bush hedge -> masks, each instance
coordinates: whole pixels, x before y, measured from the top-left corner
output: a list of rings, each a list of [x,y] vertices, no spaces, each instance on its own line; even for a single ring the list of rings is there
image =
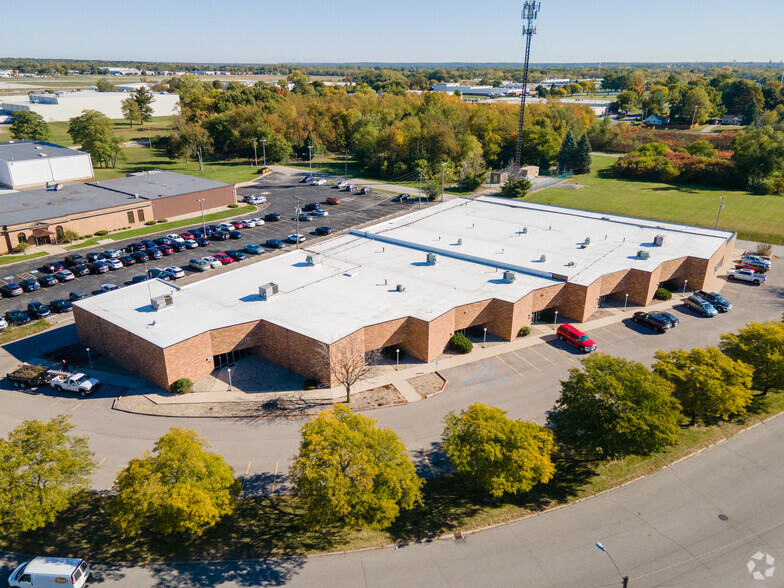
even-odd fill
[[[17,253],[21,253],[23,252],[31,246],[31,244],[27,242],[19,242],[13,249],[13,251]]]
[[[239,206],[238,204],[234,203],[228,205],[228,208],[238,208]]]
[[[168,222],[168,220],[164,218],[165,219],[161,219],[157,220],[157,223],[164,223]]]
[[[175,394],[186,394],[191,392],[193,388],[193,383],[190,379],[186,378],[181,378],[171,384],[170,391]]]
[[[149,220],[151,221],[146,221],[144,224],[147,226],[152,226],[157,224],[158,223],[154,220]]]
[[[303,386],[304,390],[314,390],[317,388],[320,383],[320,381],[316,379],[311,378],[307,378],[309,379],[306,379]]]
[[[671,300],[672,296],[672,292],[666,288],[660,287],[655,292],[654,298],[658,300],[662,300],[666,301]]]
[[[96,232],[93,234],[96,236],[105,236],[109,234],[109,231],[107,230],[100,230]]]
[[[525,326],[521,328],[519,332],[519,336],[523,336],[523,337],[527,336],[531,333],[531,329],[529,326]]]
[[[459,353],[466,354],[472,352],[473,345],[471,341],[461,333],[454,333],[449,341],[449,347],[453,350]]]

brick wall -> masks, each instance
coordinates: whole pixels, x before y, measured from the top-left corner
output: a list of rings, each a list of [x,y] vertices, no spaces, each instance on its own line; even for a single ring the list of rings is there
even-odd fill
[[[236,202],[234,185],[202,191],[174,196],[151,199],[153,215],[156,220],[193,213],[197,213],[201,211],[199,199],[204,199],[204,210],[223,207]]]

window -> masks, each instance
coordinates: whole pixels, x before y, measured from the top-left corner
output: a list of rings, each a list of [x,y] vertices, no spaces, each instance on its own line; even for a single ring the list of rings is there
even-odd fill
[[[138,221],[142,223],[145,219],[144,212],[142,209],[138,209],[137,212]]]
[[[62,240],[64,236],[64,228],[61,226],[57,226],[56,229],[56,235],[58,240]]]
[[[27,243],[27,235],[26,237],[25,233],[19,233],[18,236],[18,242],[21,243]]]
[[[243,358],[252,354],[252,348],[244,348],[242,349],[238,349],[225,353],[213,356],[213,360],[215,368],[216,369],[230,365]]]
[[[135,222],[134,217],[133,211],[128,211],[127,214],[128,222],[132,224],[133,223]]]

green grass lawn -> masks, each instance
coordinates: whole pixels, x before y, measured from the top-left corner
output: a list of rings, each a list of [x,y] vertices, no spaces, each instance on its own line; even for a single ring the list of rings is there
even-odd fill
[[[615,179],[610,168],[616,158],[605,156],[594,156],[591,174],[577,176],[568,182],[583,185],[584,189],[572,190],[555,187],[545,189],[527,196],[526,200],[547,204],[708,227],[714,227],[722,195],[726,195],[725,207],[722,211],[719,225],[720,229],[737,231],[740,238],[777,244],[784,244],[784,197],[755,195],[745,191],[697,186],[679,185],[633,180]]]
[[[42,251],[43,252],[39,252],[23,255],[4,255],[0,256],[0,266],[28,260],[47,255],[47,253]]]
[[[53,325],[44,319],[39,319],[26,324],[28,325],[17,326],[11,325],[5,330],[0,333],[0,345],[1,345],[26,337],[33,335],[48,329]]]

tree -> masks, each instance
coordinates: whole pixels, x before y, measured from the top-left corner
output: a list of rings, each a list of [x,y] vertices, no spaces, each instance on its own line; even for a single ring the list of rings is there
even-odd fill
[[[88,449],[87,438],[68,435],[73,428],[67,416],[59,415],[45,424],[37,420],[25,421],[9,433],[8,440],[0,439],[0,523],[4,528],[17,532],[23,532],[39,528],[53,521],[58,514],[67,508],[77,494],[88,488],[89,478],[95,467],[92,452]]]
[[[123,157],[120,138],[113,136],[113,123],[103,113],[93,110],[84,110],[82,115],[70,119],[68,133],[76,144],[80,145],[82,150],[88,152],[93,160],[104,167],[115,166],[117,159]]]
[[[570,129],[566,134],[557,157],[558,165],[558,173],[561,174],[574,171],[575,167],[575,160],[577,152],[577,144]]]
[[[186,163],[192,158],[198,157],[200,148],[203,157],[212,154],[213,150],[213,143],[210,134],[200,125],[188,123],[182,116],[174,116],[172,123],[172,129],[167,146],[167,154],[170,159],[184,158]]]
[[[128,97],[121,102],[121,110],[124,118],[126,118],[129,122],[129,126],[132,126],[134,121],[138,121],[141,125],[141,113],[137,101],[132,97]]]
[[[542,85],[537,85],[535,89],[538,97],[542,98],[546,98],[549,94],[547,88]]]
[[[115,483],[116,494],[110,503],[111,521],[124,536],[134,536],[146,529],[166,535],[200,535],[205,529],[214,526],[222,517],[232,513],[239,486],[232,469],[221,456],[207,450],[210,444],[197,436],[195,431],[174,427],[157,441],[154,448],[155,456],[146,451],[142,457],[133,459],[117,476]]]
[[[531,181],[527,178],[517,174],[510,173],[506,181],[501,189],[501,195],[512,198],[521,198],[525,196],[532,187]]]
[[[322,358],[329,363],[331,374],[346,391],[346,402],[350,404],[351,394],[351,388],[361,380],[370,376],[374,371],[379,358],[379,351],[365,352],[363,347],[353,339],[335,344],[330,347],[324,346],[321,352]]]
[[[748,126],[749,125],[756,125],[762,115],[762,110],[757,100],[751,100],[748,105],[744,113],[743,124]]]
[[[49,137],[49,128],[43,117],[39,114],[31,111],[15,111],[12,117],[13,122],[9,128],[12,139],[18,140],[46,141]]]
[[[695,141],[689,145],[686,149],[688,153],[694,156],[707,159],[711,159],[715,157],[717,153],[717,151],[709,141],[703,139]]]
[[[749,323],[736,334],[731,333],[721,335],[719,347],[725,354],[736,361],[740,361],[750,366],[753,370],[752,388],[762,391],[763,395],[772,389],[784,390],[784,322],[767,321],[763,323]]]
[[[321,412],[318,417],[303,426],[299,451],[293,462],[291,473],[295,494],[304,507],[306,521],[313,529],[335,524],[356,527],[385,528],[393,522],[402,510],[408,510],[421,501],[421,482],[402,442],[392,429],[378,429],[373,420],[365,416],[353,414],[348,407],[336,404],[331,410]]]
[[[143,122],[147,122],[151,120],[153,113],[153,109],[151,105],[155,100],[154,95],[150,92],[149,92],[145,86],[140,86],[131,96],[137,104],[140,115],[139,119],[141,124]]]
[[[591,146],[587,134],[583,134],[580,140],[577,144],[574,162],[574,173],[581,174],[590,173],[592,161],[591,156]]]
[[[99,92],[115,92],[115,87],[107,77],[101,77],[96,84],[96,90]]]
[[[752,401],[751,385],[753,372],[751,367],[739,361],[733,360],[714,347],[705,347],[686,351],[682,349],[669,352],[660,350],[655,353],[656,362],[652,369],[674,385],[673,395],[680,401],[683,411],[691,417],[690,425],[694,425],[697,415],[727,419],[732,415],[744,414],[747,406]]]
[[[444,450],[451,462],[460,473],[470,478],[494,497],[499,497],[506,493],[515,494],[527,492],[537,483],[547,483],[556,472],[551,457],[555,449],[552,432],[534,423],[506,418],[506,411],[476,402],[458,415],[453,411],[447,414],[444,420]]]
[[[680,416],[678,403],[671,395],[673,386],[640,363],[617,358],[601,353],[595,353],[582,360],[583,370],[572,368],[566,381],[562,381],[561,395],[548,416],[548,425],[554,428],[556,441],[570,447],[577,453],[590,458],[611,458],[629,455],[648,455],[676,442],[678,438]]]
[[[757,186],[772,174],[784,172],[784,132],[766,126],[764,127],[751,127],[738,131],[733,141],[733,153],[732,158],[737,174],[752,188]]]

